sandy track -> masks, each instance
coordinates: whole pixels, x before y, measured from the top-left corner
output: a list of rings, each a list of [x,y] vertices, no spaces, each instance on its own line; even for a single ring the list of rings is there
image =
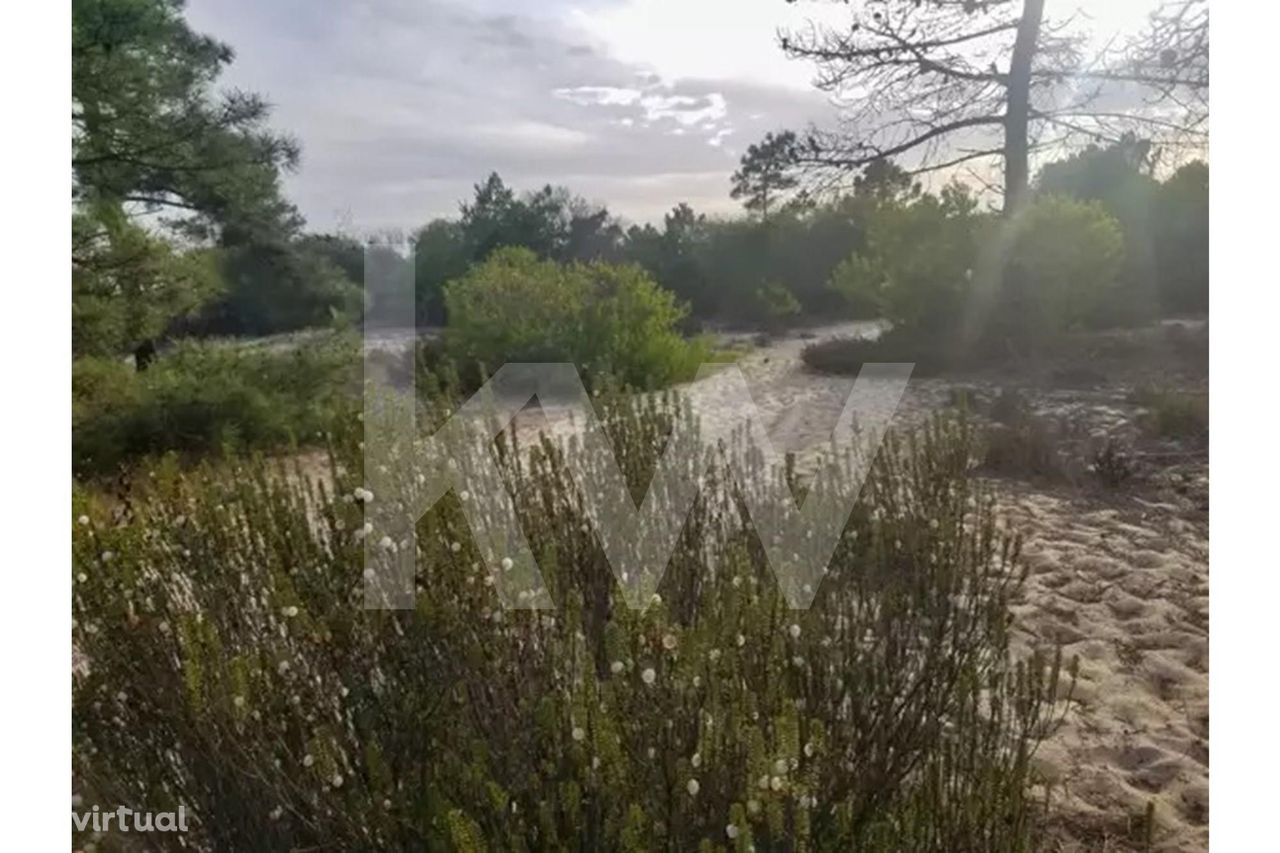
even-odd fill
[[[1136,849],[1147,804],[1155,803],[1155,850],[1204,851],[1208,843],[1208,534],[1201,522],[1184,517],[1172,503],[1139,514],[1029,490],[1006,498],[1003,506],[1013,527],[1023,532],[1030,575],[1014,614],[1021,645],[1062,642],[1065,655],[1078,657],[1080,667],[1069,714],[1037,754],[1037,767],[1054,789],[1065,850]]]

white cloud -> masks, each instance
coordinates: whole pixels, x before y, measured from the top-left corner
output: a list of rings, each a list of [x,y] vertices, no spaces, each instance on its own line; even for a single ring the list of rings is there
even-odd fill
[[[733,133],[733,127],[726,126],[715,131],[707,141],[708,145],[715,147],[721,146],[727,137]]]
[[[572,10],[568,19],[606,44],[611,54],[624,61],[651,66],[667,82],[690,78],[713,80],[731,79],[807,90],[811,84],[812,67],[785,59],[777,44],[778,27],[800,27],[811,19],[837,23],[849,20],[849,9],[841,4],[789,4],[779,0],[627,0],[621,3]]]
[[[684,126],[690,126],[709,121],[713,123],[727,115],[727,106],[724,96],[717,92],[710,92],[702,99],[685,96],[669,96],[651,95],[641,99],[641,104],[649,121],[654,122],[666,119],[672,119]]]
[[[631,125],[638,120],[646,126],[665,121],[673,121],[685,127],[699,125],[706,130],[717,130],[717,122],[727,115],[727,101],[721,93],[713,91],[701,96],[673,94],[670,86],[664,83],[654,83],[642,90],[627,88],[593,85],[557,88],[552,92],[555,96],[581,106],[622,107],[636,107],[635,114],[627,117]]]
[[[636,89],[607,86],[579,86],[556,88],[552,93],[556,96],[580,105],[628,105],[638,102],[642,96],[642,92]]]

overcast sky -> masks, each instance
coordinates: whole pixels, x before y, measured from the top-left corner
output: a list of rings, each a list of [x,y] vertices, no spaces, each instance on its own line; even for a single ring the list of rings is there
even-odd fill
[[[191,25],[232,45],[238,56],[222,83],[261,93],[275,105],[272,125],[295,135],[303,145],[302,167],[286,181],[287,191],[315,230],[412,228],[435,216],[453,216],[476,182],[495,169],[518,190],[559,183],[633,221],[656,221],[679,200],[701,211],[726,214],[737,207],[728,197],[729,177],[744,149],[767,131],[826,122],[834,115],[824,96],[810,87],[811,67],[784,59],[776,44],[776,30],[815,18],[845,21],[849,11],[836,5],[758,0],[187,0]],[[1049,0],[1050,15],[1083,6],[1097,32],[1132,30],[1155,0]]]

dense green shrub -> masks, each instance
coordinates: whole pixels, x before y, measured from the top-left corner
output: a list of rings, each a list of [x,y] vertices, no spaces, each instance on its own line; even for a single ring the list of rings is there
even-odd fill
[[[960,186],[950,186],[939,195],[924,194],[907,204],[883,204],[875,207],[869,218],[864,246],[834,269],[829,285],[857,307],[870,306],[877,316],[922,337],[954,332],[968,302],[982,218],[974,212],[975,202]]]
[[[1056,661],[1010,661],[1007,606],[1019,585],[1018,545],[998,527],[989,496],[966,475],[974,453],[963,428],[939,423],[908,443],[891,439],[879,456],[810,611],[788,611],[723,469],[708,477],[652,607],[628,610],[613,584],[560,451],[549,444],[501,456],[511,494],[557,609],[543,612],[501,611],[491,580],[500,567],[480,565],[457,497],[437,503],[417,524],[418,596],[414,611],[363,610],[363,537],[361,500],[396,500],[394,493],[350,499],[361,480],[354,435],[339,441],[328,487],[238,464],[175,476],[162,471],[122,524],[107,524],[82,495],[74,531],[74,775],[87,803],[145,803],[158,810],[186,804],[196,827],[186,841],[199,849],[429,849],[1020,851],[1032,848],[1036,831],[1029,762],[1060,689]],[[643,482],[672,412],[614,406],[603,414],[626,471]],[[754,488],[784,489],[783,481],[765,478]],[[391,466],[412,484],[413,464]]]
[[[1162,304],[1166,311],[1208,313],[1209,307],[1209,165],[1202,161],[1195,161],[1182,167],[1160,186],[1156,204],[1156,243],[1154,251]]]
[[[180,343],[142,373],[120,359],[85,358],[74,361],[72,380],[73,469],[81,475],[111,472],[122,462],[142,456],[167,452],[219,452],[230,449],[276,449],[314,441],[339,409],[355,398],[359,351],[353,339],[326,338],[319,341],[278,349],[217,344]]]
[[[754,307],[757,314],[767,328],[774,331],[780,331],[801,314],[802,306],[787,287],[775,281],[768,281],[755,292]]]
[[[1166,237],[1159,222],[1161,185],[1151,174],[1151,145],[1130,135],[1108,147],[1090,146],[1062,160],[1047,164],[1039,175],[1036,185],[1037,193],[1097,203],[1116,221],[1124,242],[1124,259],[1119,275],[1123,298],[1112,305],[1111,325],[1131,325],[1158,316],[1162,306],[1162,285],[1157,267],[1157,252],[1164,248]]]
[[[602,263],[566,264],[542,260],[525,248],[503,248],[446,287],[445,298],[449,320],[445,342],[456,358],[479,362],[493,369],[510,362],[572,362],[590,374],[605,373],[637,388],[654,388],[692,377],[701,363],[709,359],[710,350],[704,341],[686,341],[676,329],[686,312],[671,293],[658,287],[639,266]]]
[[[904,204],[884,204],[876,207],[870,218],[865,246],[836,267],[829,284],[852,304],[892,322],[892,331],[873,342],[844,342],[813,349],[805,358],[815,369],[848,370],[866,361],[919,361],[930,369],[937,364],[957,366],[980,359],[1038,352],[1068,331],[1119,323],[1132,316],[1120,274],[1125,251],[1119,227],[1099,204],[1043,195],[1008,220],[975,213],[972,197],[954,185],[938,196],[923,193]]]
[[[1003,264],[1002,289],[994,301],[986,335],[999,340],[1012,340],[1022,347],[1039,345],[1071,330],[1119,325],[1129,316],[1121,276],[1124,259],[1124,241],[1119,225],[1100,204],[1046,195],[1035,200],[1010,223],[1012,234]]]
[[[1129,322],[1151,317],[1161,311],[1168,313],[1202,313],[1208,311],[1209,199],[1209,168],[1203,160],[1187,163],[1161,183],[1153,174],[1152,146],[1145,141],[1130,135],[1107,147],[1091,146],[1063,160],[1046,165],[1037,180],[1037,190],[1101,203],[1120,225],[1126,248],[1123,278],[1129,301],[1125,306],[1128,316],[1117,318]]]

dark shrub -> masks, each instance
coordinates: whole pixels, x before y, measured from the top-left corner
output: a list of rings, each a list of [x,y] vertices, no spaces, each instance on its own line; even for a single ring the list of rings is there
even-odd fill
[[[807,345],[802,352],[802,360],[807,367],[817,372],[856,375],[865,363],[914,363],[913,377],[932,376],[953,365],[951,358],[938,338],[916,333],[910,330],[891,329],[874,338],[833,338]]]
[[[1015,389],[1003,388],[991,403],[988,415],[993,423],[986,431],[983,438],[982,466],[986,472],[1010,477],[1050,480],[1071,479],[1071,466],[1068,456],[1063,450],[1065,426],[1035,412],[1026,397]]]
[[[1113,439],[1109,439],[1094,453],[1092,470],[1105,487],[1119,489],[1134,476],[1136,469],[1132,452]]]
[[[1207,442],[1209,433],[1209,401],[1207,392],[1168,390],[1150,388],[1136,389],[1130,396],[1130,401],[1146,409],[1140,419],[1140,423],[1147,434],[1157,438],[1180,439]]]

